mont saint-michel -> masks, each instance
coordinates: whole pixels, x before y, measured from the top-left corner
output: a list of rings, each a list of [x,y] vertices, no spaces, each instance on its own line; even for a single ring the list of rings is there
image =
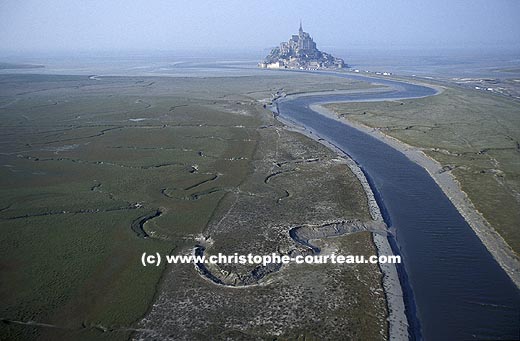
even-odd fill
[[[370,341],[520,339],[520,52],[519,1],[451,1],[357,1],[331,0],[315,2],[248,1],[246,10],[235,1],[131,1],[123,8],[113,0],[58,0],[54,6],[39,6],[36,0],[0,2],[0,271],[0,340],[156,341],[331,340],[366,340]]]
[[[315,43],[309,33],[303,31],[301,21],[299,30],[297,35],[292,35],[288,42],[282,42],[279,46],[272,49],[270,53],[259,65],[260,67],[278,69],[282,68],[295,69],[333,69],[342,68],[346,65],[343,59],[335,57],[327,53],[318,50]]]

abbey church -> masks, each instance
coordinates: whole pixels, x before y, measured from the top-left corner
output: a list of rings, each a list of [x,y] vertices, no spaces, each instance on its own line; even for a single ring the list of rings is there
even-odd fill
[[[346,66],[343,59],[334,57],[327,53],[318,50],[315,43],[309,33],[303,31],[302,24],[300,21],[299,31],[297,35],[293,35],[288,42],[282,42],[279,47],[274,48],[259,66],[265,68],[278,68],[301,69],[319,69],[342,68]]]

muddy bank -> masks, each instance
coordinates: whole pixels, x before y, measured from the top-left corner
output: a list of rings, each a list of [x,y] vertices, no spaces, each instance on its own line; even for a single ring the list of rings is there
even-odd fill
[[[228,273],[224,274],[216,269],[210,269],[205,263],[195,263],[195,267],[200,275],[215,284],[230,287],[248,287],[254,285],[258,285],[260,281],[270,274],[276,272],[281,269],[282,265],[281,263],[273,263],[265,265],[259,265],[250,272],[240,276],[235,273]],[[196,245],[193,251],[195,256],[204,256],[205,247],[201,245]]]
[[[286,253],[277,252],[280,257],[285,256],[294,257],[298,255],[320,254],[321,250],[310,241],[338,237],[349,234],[365,231],[369,231],[386,236],[386,226],[383,221],[362,222],[357,220],[347,221],[329,222],[319,225],[306,225],[293,227],[288,230],[288,235],[296,245]],[[265,265],[259,265],[255,267],[250,271],[245,273],[225,272],[215,264],[195,263],[195,268],[201,276],[215,284],[231,287],[245,287],[263,284],[263,280],[269,275],[279,271],[284,265],[281,263],[272,263]],[[202,243],[195,246],[193,250],[193,254],[201,257],[205,255],[206,248]]]
[[[379,264],[383,277],[382,283],[386,298],[387,303],[389,327],[389,336],[391,340],[404,340],[409,338],[408,323],[403,295],[403,290],[401,286],[398,270],[395,264]],[[288,120],[279,115],[275,115],[276,119],[285,124],[286,129],[302,134],[324,145],[345,159],[349,168],[356,176],[362,185],[367,197],[371,217],[376,226],[386,226],[383,219],[383,215],[374,195],[367,178],[362,170],[353,159],[352,159],[343,151],[333,144]],[[378,255],[393,255],[394,253],[387,236],[377,233],[372,233],[373,241],[378,251]],[[274,106],[273,110],[277,110],[277,106]]]
[[[337,237],[348,234],[365,231],[369,231],[375,233],[379,233],[385,236],[387,235],[386,225],[381,221],[366,222],[356,221],[342,221],[340,222],[329,223],[319,226],[301,226],[292,228],[289,232],[290,237],[296,242],[311,249],[316,254],[320,252],[319,248],[311,243],[312,240],[316,240]]]
[[[131,225],[131,229],[136,233],[139,238],[148,238],[149,234],[145,231],[144,227],[145,223],[152,219],[160,216],[163,212],[161,210],[157,210],[155,211],[140,217],[133,221]]]

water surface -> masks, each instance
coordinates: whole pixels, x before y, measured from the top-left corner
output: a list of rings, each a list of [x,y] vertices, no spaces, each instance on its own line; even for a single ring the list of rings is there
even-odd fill
[[[446,196],[424,169],[408,159],[405,155],[371,136],[313,111],[309,108],[310,104],[339,101],[356,101],[428,96],[434,94],[435,90],[422,86],[387,80],[377,81],[394,89],[381,93],[306,96],[280,102],[278,107],[281,115],[304,126],[314,133],[332,142],[351,156],[360,166],[367,175],[385,215],[385,219],[395,233],[390,241],[402,256],[404,262],[401,276],[409,318],[411,323],[410,333],[416,338],[431,340],[506,339],[518,339],[520,322],[520,292]],[[351,78],[372,81],[361,76],[342,76]]]

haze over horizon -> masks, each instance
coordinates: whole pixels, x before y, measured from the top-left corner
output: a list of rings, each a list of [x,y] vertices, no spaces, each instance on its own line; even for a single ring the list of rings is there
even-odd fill
[[[299,20],[303,20],[304,30],[310,33],[316,41],[319,49],[370,48],[395,49],[409,48],[424,49],[461,48],[500,49],[520,49],[520,1],[502,0],[448,1],[420,2],[403,0],[391,1],[381,0],[350,2],[340,0],[299,2],[293,1],[282,2],[271,0],[249,3],[245,7],[243,2],[236,0],[218,2],[202,1],[183,2],[165,1],[107,1],[51,0],[44,2],[32,0],[22,1],[9,0],[0,2],[0,52],[28,53],[35,52],[68,52],[110,50],[146,50],[167,51],[196,49],[221,50],[258,50],[273,47],[297,32]]]

